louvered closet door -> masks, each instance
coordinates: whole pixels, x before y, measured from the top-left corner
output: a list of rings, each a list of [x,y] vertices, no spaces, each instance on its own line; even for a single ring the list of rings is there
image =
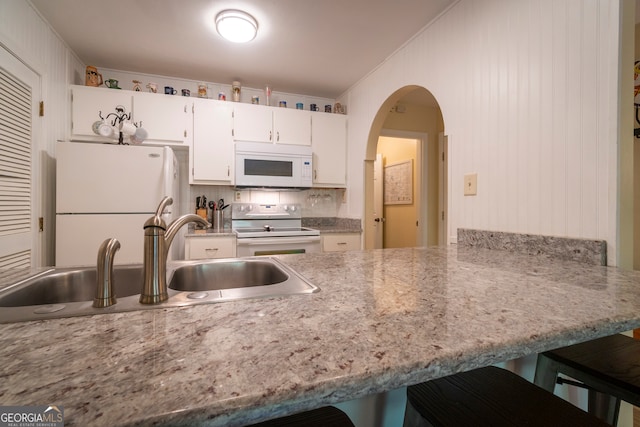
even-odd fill
[[[36,244],[34,229],[35,219],[33,200],[33,133],[35,114],[33,88],[39,86],[37,76],[0,46],[0,269],[27,268],[33,266]]]

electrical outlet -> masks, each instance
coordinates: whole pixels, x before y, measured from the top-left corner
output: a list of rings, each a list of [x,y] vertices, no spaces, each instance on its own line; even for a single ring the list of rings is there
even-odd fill
[[[235,193],[234,200],[236,202],[240,202],[241,200],[241,193],[240,191],[236,191]]]
[[[464,177],[464,195],[467,196],[473,196],[477,195],[477,174],[466,174]]]

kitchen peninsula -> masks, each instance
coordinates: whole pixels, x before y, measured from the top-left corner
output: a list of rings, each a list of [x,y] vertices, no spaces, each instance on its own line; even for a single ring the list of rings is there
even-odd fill
[[[66,426],[196,425],[238,426],[328,404],[344,401],[590,339],[640,327],[640,273],[537,256],[453,245],[448,247],[394,249],[281,256],[282,260],[322,289],[319,293],[266,299],[243,300],[216,304],[0,325],[0,400],[5,405],[63,405]]]

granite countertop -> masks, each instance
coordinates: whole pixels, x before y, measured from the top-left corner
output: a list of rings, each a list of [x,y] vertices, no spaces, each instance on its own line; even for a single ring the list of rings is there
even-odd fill
[[[185,237],[213,237],[232,236],[236,236],[232,229],[230,221],[225,221],[223,228],[212,228],[214,227],[204,228],[196,227],[194,223],[190,223],[187,228],[187,232],[185,233]]]
[[[236,237],[235,233],[229,228],[218,229],[210,228],[202,229],[190,228],[184,236],[189,238],[196,237],[222,237],[231,236]]]
[[[362,233],[361,222],[359,219],[355,219],[335,217],[309,217],[301,219],[302,226],[312,228],[319,230],[321,234],[340,233]],[[212,228],[202,229],[197,228],[192,224],[189,225],[188,230],[184,237],[196,237],[231,236],[235,236],[231,228],[231,223],[229,219],[225,224],[224,228],[216,230]]]
[[[53,320],[0,325],[0,400],[3,405],[63,405],[66,426],[171,425],[237,426],[331,403],[339,402],[566,345],[640,327],[640,273],[500,251],[452,246],[444,248],[415,248],[279,256],[322,290],[315,294]]]
[[[302,219],[302,226],[317,229],[319,230],[321,234],[334,233],[361,233],[362,231],[360,219],[356,219],[336,217],[306,217]]]

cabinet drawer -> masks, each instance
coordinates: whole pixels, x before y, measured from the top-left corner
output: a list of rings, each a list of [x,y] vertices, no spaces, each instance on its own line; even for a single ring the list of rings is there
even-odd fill
[[[323,251],[326,252],[337,251],[360,250],[361,246],[361,237],[359,233],[346,233],[344,234],[326,235],[322,237],[323,243]]]
[[[194,238],[185,238],[185,258],[188,260],[218,258],[227,258],[236,256],[236,250],[235,237],[214,237],[210,238],[200,237]]]

